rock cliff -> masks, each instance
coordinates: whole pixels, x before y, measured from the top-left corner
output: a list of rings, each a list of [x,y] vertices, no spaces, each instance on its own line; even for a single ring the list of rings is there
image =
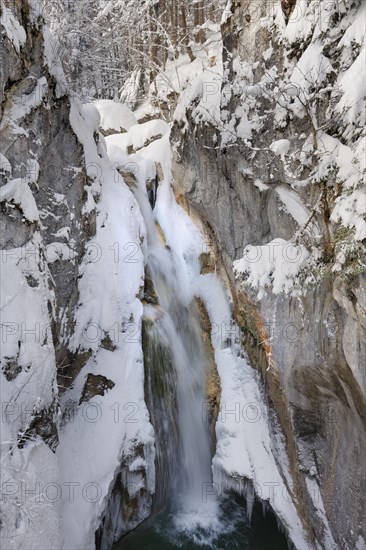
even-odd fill
[[[0,89],[1,310],[2,338],[1,367],[3,468],[0,534],[5,548],[106,548],[149,516],[155,489],[154,434],[144,396],[143,304],[157,301],[145,264],[148,230],[131,190],[140,178],[157,206],[154,212],[169,251],[174,247],[179,269],[193,271],[207,357],[210,420],[221,455],[214,458],[215,482],[270,504],[293,543],[297,532],[310,548],[364,550],[365,546],[365,357],[366,308],[364,262],[365,223],[364,190],[364,110],[365,4],[359,0],[230,0],[214,47],[187,87],[173,95],[177,106],[172,123],[172,174],[175,197],[192,219],[188,220],[170,195],[170,149],[167,123],[160,121],[136,125],[150,118],[150,107],[135,117],[124,105],[84,105],[68,94],[57,47],[44,24],[41,2],[1,2]],[[263,413],[257,424],[248,415],[226,431],[219,409],[234,407],[242,389],[240,404]],[[223,465],[231,429],[253,448],[241,449]],[[254,473],[262,473],[262,485],[255,483],[255,475],[240,476],[233,466],[247,453]],[[123,109],[127,131],[125,155],[118,147],[122,137],[111,128]],[[198,236],[198,226],[205,239],[204,249]],[[223,401],[233,388],[232,402]]]
[[[362,148],[364,115],[363,94],[350,79],[365,52],[364,4],[360,2],[266,2],[230,1],[223,17],[223,78],[215,80],[208,76],[203,80],[202,95],[187,108],[184,124],[180,115],[173,129],[175,190],[181,202],[194,218],[202,221],[213,256],[218,255],[217,268],[226,274],[235,296],[234,310],[252,366],[260,372],[263,386],[272,414],[271,428],[276,460],[284,463],[275,440],[283,436],[299,516],[315,548],[363,548],[365,493],[360,481],[365,475],[365,375],[362,358],[365,353],[365,277],[359,267],[365,235],[357,235],[357,223],[340,226],[339,210],[341,202],[361,188],[364,175],[364,163],[359,153]],[[282,250],[282,264],[293,265],[298,254],[314,256],[286,291],[276,272],[276,251]],[[281,242],[306,247],[294,254],[281,246]],[[355,207],[364,208],[364,198],[354,195]],[[245,268],[234,274],[233,266],[239,266],[244,251]],[[312,146],[307,162],[303,162],[308,143]],[[352,185],[348,180],[352,172],[347,157],[355,169]],[[337,265],[340,248],[343,252],[342,266]],[[209,109],[212,117],[201,115]]]

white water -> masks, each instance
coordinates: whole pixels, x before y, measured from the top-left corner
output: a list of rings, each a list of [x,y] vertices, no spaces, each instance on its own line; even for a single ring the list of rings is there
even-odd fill
[[[183,290],[187,285],[187,281],[183,280],[184,274],[176,269],[173,253],[160,242],[152,211],[144,190],[140,187],[133,191],[144,218],[148,232],[147,245],[147,264],[158,300],[159,306],[145,306],[151,319],[151,307],[157,311],[156,320],[153,330],[149,330],[149,338],[159,340],[156,344],[169,350],[174,371],[169,373],[163,370],[169,368],[168,361],[151,367],[161,371],[163,380],[171,380],[172,391],[173,395],[166,395],[161,408],[166,407],[160,416],[160,424],[167,423],[163,431],[171,430],[171,435],[163,433],[164,441],[156,455],[163,461],[162,478],[169,480],[170,485],[159,490],[170,503],[176,528],[182,531],[192,531],[198,528],[217,531],[219,524],[219,506],[216,496],[207,493],[212,493],[212,476],[209,428],[208,423],[204,420],[203,409],[205,402],[205,384],[204,357],[201,339],[201,329],[195,309]],[[174,415],[177,426],[169,425],[169,421]],[[165,475],[164,468],[170,470],[170,474]],[[154,377],[154,373],[150,373],[148,377]]]

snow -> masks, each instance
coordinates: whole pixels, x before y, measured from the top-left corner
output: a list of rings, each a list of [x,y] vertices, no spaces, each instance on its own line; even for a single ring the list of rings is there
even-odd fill
[[[221,21],[221,25],[222,25],[226,24],[231,17],[232,15],[232,10],[233,4],[232,0],[228,0],[227,4],[223,12]]]
[[[119,465],[126,457],[133,456],[139,444],[143,446],[146,469],[146,480],[133,469],[128,473],[132,488],[138,483],[146,486],[147,491],[154,493],[154,441],[153,432],[144,398],[144,372],[141,342],[141,320],[143,308],[139,298],[144,276],[144,259],[141,246],[145,235],[144,224],[133,195],[107,157],[101,158],[93,141],[90,137],[90,131],[96,122],[94,109],[81,107],[77,102],[72,105],[70,118],[72,125],[84,147],[87,164],[98,163],[100,170],[98,179],[101,185],[101,198],[98,205],[97,228],[96,236],[88,243],[88,251],[81,267],[82,276],[79,285],[79,305],[76,311],[76,329],[70,344],[70,351],[92,350],[92,356],[79,374],[70,390],[63,395],[60,407],[67,412],[70,402],[74,403],[72,422],[66,423],[60,433],[60,443],[56,452],[62,474],[62,480],[77,482],[78,486],[74,500],[63,498],[62,503],[65,549],[90,548],[94,547],[94,537]],[[104,396],[95,396],[86,403],[80,404],[80,398],[88,373],[103,375],[114,383],[114,387],[106,392]],[[109,335],[116,349],[110,352],[100,346],[105,334]],[[91,495],[96,498],[85,499],[82,489],[91,486]],[[133,422],[126,421],[131,406],[135,412]],[[132,327],[134,339],[129,338]]]
[[[59,483],[57,462],[53,453],[43,441],[29,439],[28,430],[33,419],[41,410],[50,409],[57,395],[55,356],[47,303],[51,298],[48,287],[49,274],[44,260],[42,240],[37,231],[24,247],[6,250],[1,252],[1,310],[2,332],[1,361],[3,369],[15,360],[21,371],[11,380],[2,375],[0,388],[3,416],[1,435],[1,452],[2,481],[6,504],[3,508],[6,518],[6,529],[1,529],[1,544],[10,550],[21,548],[33,549],[51,547],[62,550],[62,535],[59,527],[60,519],[59,500],[53,500],[43,492],[48,484]],[[19,450],[17,443],[22,433],[25,438],[25,446]],[[27,283],[31,275],[39,285],[33,288]],[[37,499],[34,494],[37,488],[41,494]]]
[[[290,144],[289,140],[285,139],[280,139],[282,140],[275,141],[270,144],[270,150],[274,152],[276,156],[280,156],[283,161],[285,160],[285,157],[288,153],[290,149]]]
[[[264,296],[266,289],[270,288],[274,294],[279,294],[285,292],[289,292],[293,289],[294,281],[300,269],[304,262],[308,257],[309,253],[303,245],[296,245],[289,241],[278,238],[262,246],[255,246],[249,245],[244,249],[242,258],[234,262],[234,270],[238,278],[246,275],[245,285],[250,287],[258,291],[258,300]]]
[[[124,85],[123,89],[120,95],[120,99],[121,103],[125,104],[132,110],[136,103],[139,91],[139,85],[141,78],[141,69],[136,69],[127,80]],[[137,119],[136,113],[134,113]]]
[[[163,172],[165,180],[166,178],[170,183],[171,179],[171,165],[170,142],[170,133],[166,133],[161,139],[156,140],[140,151],[141,157],[146,160],[150,162],[154,162],[161,165]],[[132,158],[136,158],[135,156]]]
[[[366,208],[365,189],[357,189],[347,195],[343,195],[336,199],[336,205],[332,213],[331,218],[332,220],[341,222],[344,227],[355,229],[355,241],[361,241],[366,239]]]
[[[262,55],[263,55],[264,60],[267,61],[272,57],[274,50],[272,46],[271,46],[264,51]]]
[[[361,45],[365,41],[366,29],[366,2],[361,2],[357,13],[352,24],[348,27],[343,36],[339,44],[339,48],[352,46],[353,41],[354,42]]]
[[[259,190],[261,192],[267,191],[269,188],[269,186],[261,181],[262,180],[256,179],[254,182],[254,184]]]
[[[127,155],[127,152],[129,140],[127,132],[122,134],[113,134],[106,137],[105,139],[108,155],[109,153],[110,147],[118,147],[119,150],[125,155]]]
[[[233,320],[230,305],[230,295],[219,276],[215,274],[200,275],[199,256],[208,247],[204,237],[186,213],[176,202],[170,185],[171,174],[159,185],[157,201],[154,211],[157,220],[163,231],[167,244],[174,255],[180,282],[186,281],[185,285],[181,284],[181,291],[188,300],[196,296],[201,298],[207,310],[212,327],[211,338],[215,353],[215,360],[220,377],[222,393],[219,417],[216,426],[217,446],[213,464],[214,486],[220,492],[229,488],[242,492],[246,480],[251,480],[259,498],[269,502],[279,518],[289,531],[289,536],[297,547],[304,548],[308,546],[300,521],[272,454],[266,406],[261,395],[258,379],[238,344],[239,329]],[[273,243],[273,250],[279,248],[286,258],[293,259],[294,246],[283,242]],[[267,472],[271,472],[271,481],[276,490],[271,490]],[[278,258],[278,269],[282,270],[283,259]],[[169,141],[165,148],[169,150]],[[235,414],[231,413],[235,407]]]
[[[324,82],[327,76],[333,69],[329,60],[322,54],[323,47],[321,41],[317,41],[311,43],[306,49],[293,70],[291,77],[291,83],[299,88],[303,92],[307,93],[313,85],[318,85]]]
[[[197,75],[193,77],[190,83],[181,94],[177,107],[174,114],[174,120],[185,123],[186,125],[186,112],[194,102],[198,102],[193,111],[192,115],[196,123],[200,121],[216,124],[220,124],[220,114],[221,86],[223,70],[221,62],[216,65],[208,69],[200,67]]]
[[[336,106],[336,110],[341,113],[346,111],[345,115],[346,121],[350,124],[357,120],[358,116],[361,115],[360,125],[365,125],[366,121],[365,108],[365,96],[366,82],[365,71],[364,69],[366,65],[366,46],[364,46],[354,63],[351,66],[343,75],[339,83],[340,87],[343,92],[342,98]]]
[[[100,112],[95,104],[86,104],[82,105],[82,111],[83,117],[90,133],[93,134],[98,131],[101,126],[101,116]]]
[[[20,48],[25,44],[26,38],[26,33],[23,27],[19,23],[14,16],[11,10],[5,6],[4,2],[2,0],[1,5],[1,14],[0,23],[5,28],[6,34],[9,39],[13,44],[18,53],[20,52]]]
[[[32,239],[24,247],[6,250],[2,251],[1,262],[2,283],[1,290],[2,324],[6,327],[1,350],[2,358],[19,358],[19,363],[24,369],[12,383],[8,382],[3,377],[1,386],[5,393],[9,390],[15,397],[18,389],[24,390],[20,397],[33,404],[23,419],[23,424],[27,424],[36,399],[40,397],[45,406],[52,402],[51,391],[55,374],[54,367],[53,347],[47,310],[46,298],[48,294],[48,290],[45,271],[41,272],[39,265],[43,266],[42,255],[42,247],[40,235],[37,231]],[[26,279],[30,274],[38,280],[40,286],[33,288],[29,286]],[[22,423],[17,419],[19,427]]]
[[[53,453],[41,439],[37,438],[34,442],[30,442],[21,451],[16,447],[13,451],[11,459],[6,456],[2,466],[2,503],[6,502],[7,506],[3,508],[5,526],[2,530],[2,548],[9,550],[17,550],[22,547],[31,550],[36,550],[50,548],[54,550],[63,550],[63,542],[61,532],[61,525],[60,494],[69,492],[67,485],[61,485],[58,475],[58,465]]]
[[[9,176],[11,176],[12,172],[11,164],[10,163],[8,159],[1,153],[0,154],[0,171],[7,174]]]
[[[36,81],[34,88],[30,94],[23,94],[19,97],[14,97],[11,108],[7,113],[7,117],[14,121],[17,121],[23,118],[28,114],[35,108],[40,105],[45,97],[48,90],[48,83],[46,77],[42,77],[37,80],[32,77],[30,77]],[[5,124],[3,120],[2,125]]]
[[[126,134],[113,134],[106,137],[107,151],[111,151],[115,146],[119,148],[123,154],[127,154],[130,147],[135,151],[144,148],[154,138],[162,137],[163,136],[170,132],[170,125],[163,120],[155,119],[142,124],[133,125]]]
[[[308,10],[308,0],[297,0],[296,4],[292,13],[290,17],[284,33],[286,38],[289,42],[291,44],[295,43],[301,40],[305,41],[311,32],[312,30],[313,17],[312,17]],[[283,17],[283,14],[280,15]]]
[[[140,149],[134,154],[128,155],[127,151],[130,141],[129,133],[125,134],[117,134],[106,137],[107,150],[109,159],[122,171],[133,173],[140,183],[144,186],[147,180],[153,180],[156,176],[156,164],[160,164],[164,173],[170,174],[170,155],[166,154],[167,149],[166,145],[169,144],[169,133],[166,133],[164,137],[154,141],[147,146]],[[144,143],[144,132],[139,138],[139,143]]]
[[[170,125],[164,121],[160,119],[155,119],[149,121],[142,124],[138,124],[131,127],[128,132],[128,137],[126,143],[127,147],[131,146],[135,150],[140,149],[146,145],[148,141],[155,137],[163,136],[170,131]]]
[[[26,180],[19,178],[10,181],[0,188],[0,202],[11,202],[17,205],[22,211],[26,219],[31,222],[35,222],[39,221],[39,214],[37,206],[31,190]]]
[[[276,193],[284,205],[288,213],[290,214],[300,227],[305,225],[310,216],[310,212],[303,202],[301,198],[295,191],[291,190],[284,186],[278,186],[276,189]],[[314,228],[314,222],[310,223],[309,228]]]
[[[241,106],[236,109],[235,113],[235,117],[239,119],[239,124],[235,127],[236,136],[243,140],[249,140],[251,137],[251,124],[248,119],[248,117],[245,106]]]
[[[137,120],[131,110],[126,105],[110,100],[102,100],[95,101],[94,105],[100,113],[101,121],[100,120],[101,128],[105,131],[110,131],[123,132],[127,131],[135,124],[137,124]]]

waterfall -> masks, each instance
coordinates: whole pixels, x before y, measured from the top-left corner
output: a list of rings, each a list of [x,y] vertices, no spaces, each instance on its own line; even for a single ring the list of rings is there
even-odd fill
[[[158,509],[168,505],[178,523],[187,515],[197,521],[202,521],[206,514],[202,511],[203,504],[216,508],[216,501],[203,503],[203,489],[212,482],[209,426],[203,413],[205,401],[205,365],[198,310],[182,290],[187,285],[174,262],[174,253],[161,243],[156,227],[152,210],[144,190],[140,186],[133,189],[136,199],[139,204],[148,231],[146,267],[156,296],[155,304],[146,304],[143,335],[145,360],[145,380],[146,398],[156,434],[156,458],[157,480],[155,503]]]
[[[147,245],[145,249],[145,292],[142,334],[145,372],[145,398],[155,432],[155,446],[156,486],[152,516],[135,532],[131,532],[115,546],[113,550],[131,550],[137,548],[156,550],[163,548],[190,548],[194,550],[202,548],[239,548],[243,550],[261,550],[266,547],[275,550],[283,550],[288,548],[285,538],[278,538],[277,528],[266,533],[262,527],[271,523],[263,517],[255,533],[249,524],[243,499],[235,499],[229,489],[221,491],[216,478],[213,484],[210,430],[206,416],[207,350],[203,346],[201,320],[198,306],[190,289],[189,276],[180,263],[178,254],[163,243],[144,187],[139,184],[132,189],[145,221],[147,232]],[[209,290],[214,291],[218,309],[225,319],[231,319],[229,307],[218,281],[208,278]],[[221,367],[225,357],[231,367],[235,368],[231,346],[224,349],[218,346],[221,352],[217,357]],[[186,257],[188,271],[197,272],[192,254],[192,260]],[[240,364],[243,369],[249,368],[243,359]],[[258,518],[258,511],[252,515]]]

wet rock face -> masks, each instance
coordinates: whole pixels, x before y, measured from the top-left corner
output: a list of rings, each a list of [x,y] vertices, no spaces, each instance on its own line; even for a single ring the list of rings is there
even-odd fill
[[[325,283],[313,292],[309,292],[305,298],[280,300],[270,297],[260,306],[272,339],[272,352],[275,358],[276,368],[275,373],[285,394],[290,412],[291,428],[296,446],[298,472],[300,477],[314,485],[306,506],[311,508],[311,501],[322,498],[333,536],[339,548],[351,548],[360,533],[364,521],[362,511],[364,504],[364,494],[358,485],[358,479],[365,476],[365,463],[359,458],[365,451],[365,416],[364,395],[346,359],[346,348],[344,344],[345,326],[349,322],[347,313],[334,298],[334,291],[331,285]],[[322,540],[323,527],[321,521],[310,514],[310,522],[315,525],[316,539]],[[355,331],[353,345],[354,349],[360,351],[363,346]],[[276,311],[276,326],[273,322],[273,311]],[[353,284],[356,289],[361,282],[355,280]],[[351,530],[358,532],[354,540]],[[361,363],[361,354],[357,360]]]
[[[116,477],[112,490],[99,527],[95,534],[95,546],[96,550],[109,550],[115,542],[119,540],[122,536],[136,528],[141,522],[141,517],[148,517],[152,504],[152,496],[146,489],[142,480],[144,480],[145,473],[143,468],[133,468],[133,473],[131,473],[131,466],[133,462],[139,459],[144,460],[144,451],[142,446],[137,446],[133,454],[123,457],[121,465]],[[119,521],[115,520],[119,517]]]
[[[278,463],[283,463],[282,450],[275,445],[280,431],[286,442],[285,448],[299,515],[313,545],[328,548],[326,529],[328,523],[337,548],[354,549],[364,529],[365,494],[358,480],[365,478],[365,461],[360,458],[366,454],[365,425],[365,380],[361,368],[365,354],[365,302],[361,289],[365,284],[365,277],[356,275],[344,282],[332,275],[315,288],[309,288],[303,297],[276,296],[269,294],[259,302],[255,293],[244,291],[234,279],[232,263],[241,256],[245,245],[263,245],[275,238],[291,239],[298,227],[293,218],[281,207],[276,191],[279,184],[291,185],[278,157],[270,158],[260,150],[253,156],[242,141],[230,148],[212,148],[213,129],[207,125],[197,126],[188,113],[188,134],[183,135],[177,125],[173,128],[175,189],[186,208],[200,218],[215,249],[221,251],[218,269],[227,274],[234,293],[234,308],[237,321],[244,330],[243,342],[252,364],[262,375],[264,391],[273,414],[270,418],[274,452]],[[260,18],[269,14],[269,2],[232,1],[232,14],[223,26],[225,83],[235,80],[233,64],[238,58],[253,65],[272,44],[273,53],[267,69],[275,65],[281,75],[286,45],[277,43],[274,35],[257,25]],[[262,149],[279,138],[271,114],[260,130],[253,133],[252,148]],[[288,121],[282,132],[284,138],[312,132],[311,126],[306,118]],[[240,96],[222,97],[222,110],[233,114],[240,103]],[[295,0],[282,0],[281,5],[287,22],[296,6]],[[252,68],[257,82],[263,74],[264,63],[259,63]],[[310,189],[299,193],[312,203],[314,192]],[[291,55],[298,58],[306,45],[301,42]],[[262,99],[256,107],[263,116],[268,106]],[[316,509],[323,500],[326,517],[322,517]],[[267,184],[261,189],[254,183],[258,178]],[[202,257],[203,270],[210,268]]]
[[[288,448],[292,473],[297,480],[296,484],[299,514],[313,541],[318,540],[326,549],[323,523],[314,510],[312,493],[318,502],[323,500],[332,534],[339,548],[353,548],[362,529],[365,495],[358,481],[366,475],[364,462],[361,458],[366,452],[365,429],[365,398],[360,386],[365,383],[359,370],[366,352],[365,347],[364,308],[351,304],[346,295],[353,292],[366,282],[355,278],[339,290],[336,282],[308,290],[306,298],[273,297],[259,305],[254,294],[248,298],[269,328],[269,338],[276,322],[277,330],[271,343],[275,367],[271,370],[262,369],[264,388],[280,420],[280,428],[291,443]],[[290,239],[294,232],[294,222],[288,215],[278,211],[275,189],[261,192],[238,172],[239,154],[233,153],[214,158],[196,142],[188,140],[182,143],[181,155],[182,161],[174,165],[177,192],[183,194],[190,208],[206,223],[207,233],[213,236],[221,253],[222,267],[232,278],[233,289],[237,285],[232,276],[232,262],[239,257],[247,243],[261,245],[277,237]],[[262,358],[258,356],[258,345],[263,339],[259,336],[248,344],[253,345],[252,366],[258,368]],[[332,319],[337,319],[337,332],[332,334]],[[311,490],[306,485],[308,479],[316,483]],[[244,318],[250,316],[249,311],[243,309]],[[279,429],[273,425],[273,437]]]
[[[263,194],[246,178],[240,172],[240,164],[241,156],[240,152],[236,153],[209,151],[197,146],[197,142],[191,139],[184,139],[177,133],[175,139],[179,139],[181,162],[174,162],[174,171],[176,190],[184,195],[188,203],[204,221],[219,246],[221,252],[227,260],[228,264],[241,255],[243,248],[246,244],[260,244],[266,237],[271,235],[269,221],[267,213],[269,198],[271,191]],[[209,144],[211,133],[207,127],[201,127],[195,130],[200,137],[200,143],[204,145]],[[189,135],[193,135],[194,125],[190,120]]]
[[[215,428],[220,409],[221,391],[221,384],[215,361],[215,355],[211,340],[211,336],[212,326],[209,317],[202,300],[196,298],[196,302],[191,308],[197,308],[200,321],[203,347],[204,351],[205,363],[206,389],[205,420],[209,424],[211,444],[211,452],[214,457],[216,446],[216,435]]]

